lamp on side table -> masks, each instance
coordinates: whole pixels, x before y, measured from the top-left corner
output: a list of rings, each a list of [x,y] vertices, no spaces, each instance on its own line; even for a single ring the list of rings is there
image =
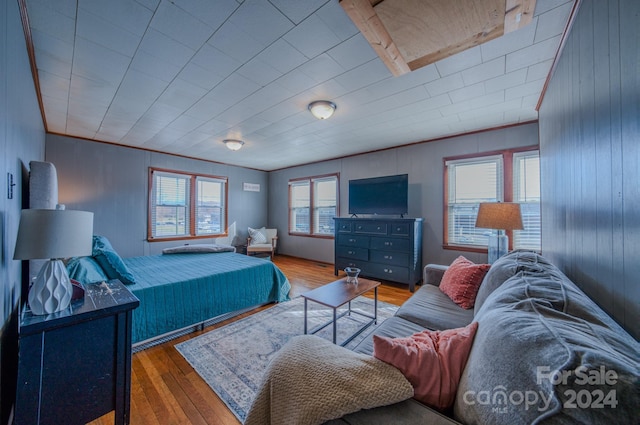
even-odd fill
[[[61,259],[77,256],[86,256],[92,254],[93,213],[84,211],[41,209],[27,209],[22,210],[14,256],[15,260],[45,259],[49,260],[43,266],[29,291],[28,300],[31,311],[37,315],[51,314],[66,309],[71,301],[73,290],[66,268]]]
[[[488,260],[489,264],[493,264],[496,260],[508,252],[509,242],[504,230],[523,230],[523,225],[521,215],[520,206],[518,203],[498,202],[496,203],[480,203],[475,227],[491,229],[496,230],[489,235],[488,246]]]

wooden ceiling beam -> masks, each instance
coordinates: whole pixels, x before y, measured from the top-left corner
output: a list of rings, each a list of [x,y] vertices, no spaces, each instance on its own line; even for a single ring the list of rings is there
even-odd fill
[[[401,55],[399,50],[394,43],[385,27],[375,11],[370,0],[340,0],[340,4],[348,15],[395,77],[401,75],[411,72],[411,70]]]
[[[532,21],[536,0],[475,0],[471,3],[467,0],[340,0],[340,4],[394,76],[399,76],[481,44],[528,25]]]

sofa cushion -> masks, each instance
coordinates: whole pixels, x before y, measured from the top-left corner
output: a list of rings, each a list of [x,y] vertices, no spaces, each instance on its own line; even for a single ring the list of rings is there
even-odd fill
[[[459,386],[454,411],[455,417],[463,423],[492,423],[496,424],[537,423],[545,420],[551,423],[633,423],[637,418],[637,407],[640,403],[640,384],[639,379],[640,345],[556,268],[541,258],[529,255],[519,259],[517,253],[506,259],[506,269],[518,270],[517,274],[505,281],[487,297],[475,318],[480,323],[471,352]],[[592,376],[592,380],[584,380],[583,376]]]
[[[425,284],[418,290],[400,307],[396,313],[397,316],[420,325],[424,328],[435,330],[449,329],[463,327],[469,324],[473,319],[473,310],[466,310],[457,305],[445,294],[436,286]]]
[[[444,273],[442,280],[439,286],[440,290],[451,298],[451,300],[464,309],[469,309],[473,308],[478,290],[490,266],[489,264],[476,264],[462,256],[458,256],[452,263]]]
[[[468,357],[477,328],[477,321],[465,327],[440,331],[425,330],[407,337],[399,338],[391,338],[374,335],[373,340],[375,357],[399,369],[414,387],[414,398],[423,403],[442,411],[448,409],[453,405],[459,380]]]
[[[394,316],[387,319],[379,326],[375,329],[374,334],[389,337],[391,338],[409,336],[425,329],[420,325],[395,316]],[[371,355],[373,354],[373,335],[369,335],[353,348],[353,351],[364,354]]]
[[[323,425],[360,425],[383,424],[422,425],[450,425],[459,423],[441,413],[426,406],[413,399],[409,399],[402,402],[387,406],[378,407],[374,409],[365,409],[358,412],[347,415],[339,419],[328,421]]]

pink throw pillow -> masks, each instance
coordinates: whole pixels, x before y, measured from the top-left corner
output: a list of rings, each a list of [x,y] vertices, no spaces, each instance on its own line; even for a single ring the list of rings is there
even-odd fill
[[[427,330],[402,338],[391,338],[373,335],[374,351],[374,357],[399,369],[414,388],[414,398],[422,403],[443,411],[450,408],[455,400],[458,384],[467,361],[478,325],[476,321],[465,327],[440,331]]]
[[[440,290],[451,298],[451,300],[464,309],[470,309],[474,307],[477,294],[484,277],[490,268],[490,264],[476,264],[460,255],[449,267],[445,272],[439,286]]]

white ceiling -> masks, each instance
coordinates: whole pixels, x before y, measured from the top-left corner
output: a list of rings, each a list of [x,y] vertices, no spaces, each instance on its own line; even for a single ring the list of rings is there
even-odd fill
[[[573,5],[573,0],[537,0],[534,21],[526,27],[399,77],[394,78],[335,0],[26,0],[48,131],[264,170],[276,169],[472,131],[538,119],[536,107]],[[310,101],[327,99],[338,104],[333,118],[318,121],[306,110]],[[246,142],[242,149],[232,153],[221,141],[226,138],[239,138]]]

